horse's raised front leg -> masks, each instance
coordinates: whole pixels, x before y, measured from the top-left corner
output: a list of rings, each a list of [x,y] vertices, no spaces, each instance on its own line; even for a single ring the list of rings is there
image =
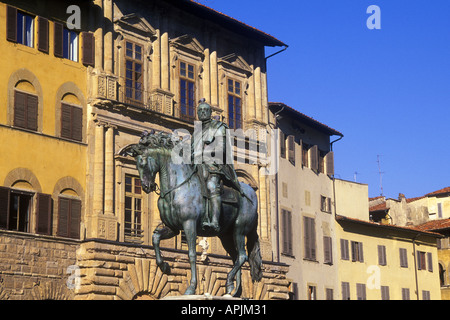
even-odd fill
[[[197,285],[196,259],[197,254],[196,253],[196,239],[197,235],[196,228],[196,222],[193,220],[187,220],[183,225],[184,230],[188,246],[188,253],[191,270],[191,276],[190,283],[187,289],[184,294],[187,295],[191,295],[195,294],[196,289]]]
[[[160,251],[160,241],[162,240],[169,239],[175,236],[179,233],[174,231],[163,224],[159,224],[153,233],[152,240],[155,252],[157,265],[158,265],[163,273],[168,274],[170,273],[170,268],[167,262],[164,262]]]

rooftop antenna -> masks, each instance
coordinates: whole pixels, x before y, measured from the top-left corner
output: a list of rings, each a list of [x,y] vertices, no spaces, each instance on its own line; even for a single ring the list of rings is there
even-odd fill
[[[354,174],[354,182],[357,182],[357,176],[359,173],[355,171]]]
[[[377,159],[378,167],[380,178],[380,184],[381,196],[383,196],[383,192],[382,179],[382,175],[385,173],[381,171],[380,159],[381,155],[377,155]]]

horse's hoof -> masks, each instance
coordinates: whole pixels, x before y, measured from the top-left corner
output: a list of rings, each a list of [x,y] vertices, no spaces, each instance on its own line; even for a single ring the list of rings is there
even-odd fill
[[[161,270],[164,274],[170,274],[170,267],[168,263],[167,262],[164,262],[159,266]]]

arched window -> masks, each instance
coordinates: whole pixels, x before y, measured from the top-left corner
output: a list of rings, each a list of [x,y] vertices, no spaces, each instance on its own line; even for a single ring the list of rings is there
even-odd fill
[[[34,87],[29,81],[24,80],[17,83],[14,89],[14,118],[13,125],[16,127],[37,131],[38,127],[38,97],[36,91]]]
[[[75,95],[69,93],[64,96],[61,102],[61,129],[60,136],[63,138],[79,141],[82,141],[83,117],[83,109],[79,100]]]

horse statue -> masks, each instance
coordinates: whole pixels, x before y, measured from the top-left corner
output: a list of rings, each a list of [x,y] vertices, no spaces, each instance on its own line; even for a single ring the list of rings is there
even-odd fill
[[[202,220],[207,212],[207,201],[202,192],[202,184],[199,177],[196,173],[196,166],[189,164],[180,164],[172,160],[173,148],[183,141],[174,135],[161,132],[156,133],[152,132],[141,136],[140,143],[127,146],[120,154],[135,157],[144,193],[159,192],[158,207],[162,223],[154,230],[152,238],[157,264],[163,273],[170,274],[170,268],[161,255],[160,248],[160,241],[174,237],[184,230],[188,246],[188,253],[191,271],[190,283],[184,294],[189,295],[195,294],[197,283],[196,260],[196,236],[203,236],[209,237],[218,236],[224,248],[230,256],[233,262],[233,267],[227,276],[226,285],[226,295],[238,296],[242,293],[241,280],[241,268],[245,262],[249,262],[252,281],[257,282],[262,279],[262,262],[259,239],[257,232],[258,217],[257,208],[257,197],[255,191],[247,184],[240,182],[242,194],[235,192],[233,201],[223,197],[221,214],[219,222],[220,230],[203,230],[201,226]],[[159,188],[155,181],[156,173],[159,173]],[[248,256],[245,249],[245,240],[246,236]],[[233,285],[236,279],[236,287]]]

